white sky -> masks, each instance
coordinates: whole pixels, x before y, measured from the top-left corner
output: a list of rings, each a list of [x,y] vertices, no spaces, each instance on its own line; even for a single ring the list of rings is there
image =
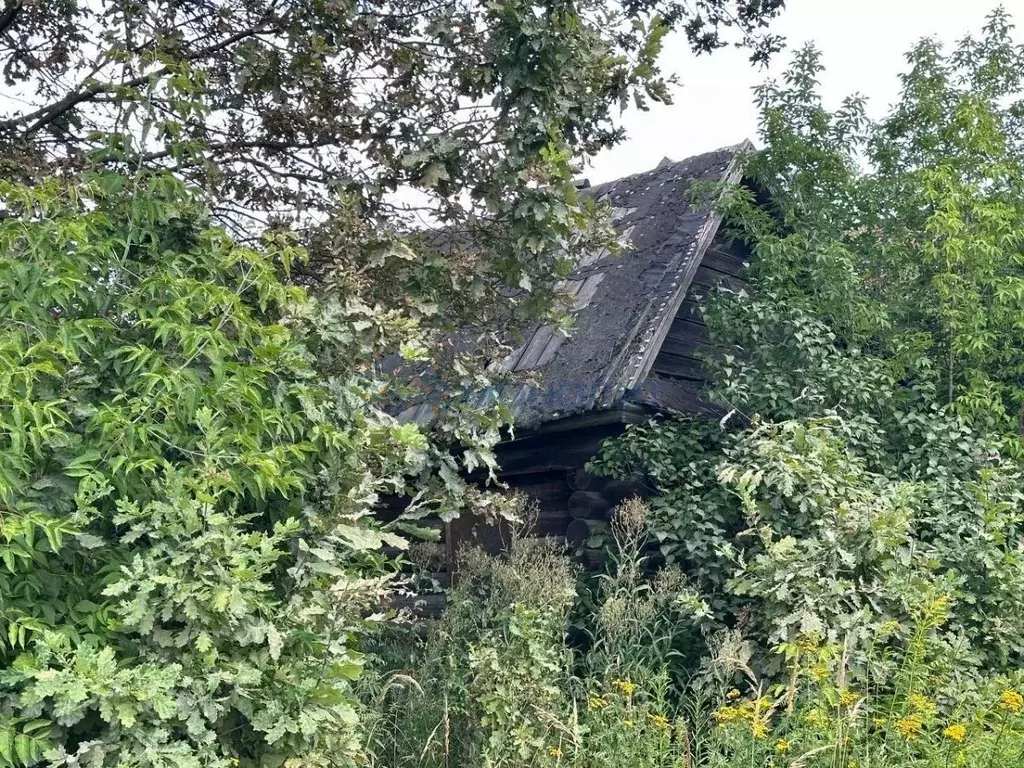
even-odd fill
[[[899,95],[898,75],[905,70],[904,54],[922,37],[932,36],[949,45],[970,33],[979,33],[985,16],[1000,3],[996,0],[787,0],[787,7],[773,28],[785,37],[790,48],[813,40],[823,54],[822,92],[828,108],[834,107],[847,95],[857,92],[867,95],[869,111],[879,114]],[[675,72],[681,81],[671,106],[656,105],[648,112],[630,112],[624,120],[628,138],[620,145],[599,155],[583,174],[594,184],[651,169],[664,157],[680,159],[748,139],[756,141],[757,114],[752,105],[751,88],[771,74],[782,71],[790,58],[786,50],[774,58],[768,72],[750,64],[743,50],[725,49],[699,57],[692,56],[681,34],[667,38],[662,63],[665,73]],[[1016,18],[1018,39],[1024,41],[1024,0],[1003,0],[1002,4]]]

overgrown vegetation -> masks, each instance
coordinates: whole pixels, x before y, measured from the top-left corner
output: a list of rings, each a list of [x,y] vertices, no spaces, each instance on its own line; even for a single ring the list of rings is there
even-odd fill
[[[778,46],[763,30],[781,2],[672,2],[276,2],[272,1],[44,2],[0,1],[0,50],[5,88],[0,125],[0,724],[0,766],[352,766],[366,752],[362,705],[351,688],[364,666],[361,648],[384,618],[392,565],[381,551],[430,534],[415,522],[425,515],[501,514],[506,503],[463,482],[463,471],[494,466],[490,451],[508,414],[461,398],[489,386],[485,368],[521,326],[555,320],[555,286],[578,251],[613,238],[601,209],[576,195],[572,163],[620,140],[617,108],[669,97],[656,61],[665,33],[680,26],[700,51],[737,41],[762,57]],[[404,366],[431,365],[447,405],[429,429],[399,423],[387,409],[424,393],[411,391]],[[383,496],[405,505],[399,518],[385,527],[373,518]],[[423,214],[450,237],[423,236]],[[468,332],[471,344],[449,344],[454,328]]]
[[[691,574],[715,621],[759,639],[766,648],[812,635],[861,647],[888,621],[906,622],[920,594],[947,594],[952,600],[945,641],[964,669],[1009,669],[1021,664],[1021,511],[1018,418],[1020,293],[1024,202],[1019,105],[1022,53],[1004,13],[995,13],[981,41],[967,41],[945,58],[930,41],[912,51],[902,99],[883,121],[869,122],[858,99],[848,100],[834,115],[823,110],[816,89],[817,55],[809,48],[798,55],[784,82],[760,90],[766,148],[748,163],[751,184],[772,193],[767,210],[745,189],[732,190],[724,203],[736,233],[753,247],[749,292],[708,296],[705,317],[721,353],[708,358],[712,398],[729,412],[719,425],[681,420],[638,429],[607,450],[600,465],[607,471],[644,470],[663,494],[653,502],[654,529],[665,554]]]
[[[0,456],[3,549],[2,602],[3,757],[7,762],[97,765],[229,765],[230,755],[266,764],[299,754],[311,766],[354,752],[358,746],[356,704],[349,683],[360,674],[361,657],[352,640],[385,589],[375,550],[387,535],[362,524],[368,498],[397,486],[426,461],[422,435],[367,412],[368,396],[356,378],[321,380],[301,327],[320,310],[302,291],[281,283],[274,263],[288,264],[296,251],[285,239],[259,250],[243,248],[210,224],[204,202],[167,174],[141,174],[131,181],[101,173],[71,185],[54,181],[31,188],[3,185],[3,206],[17,214],[0,224],[0,305],[6,321],[0,333],[2,427],[8,447]]]
[[[977,675],[966,681],[942,637],[951,604],[944,595],[922,600],[903,625],[894,621],[880,627],[870,646],[855,657],[852,642],[830,643],[810,634],[776,647],[780,673],[774,682],[754,671],[752,646],[733,631],[719,634],[703,663],[681,682],[671,676],[672,654],[664,652],[692,618],[695,597],[683,584],[683,574],[672,566],[655,569],[642,553],[647,531],[644,504],[635,500],[623,504],[614,520],[614,567],[599,578],[591,628],[584,644],[569,642],[566,630],[577,579],[568,557],[545,540],[515,539],[507,559],[497,559],[472,550],[463,554],[461,583],[452,593],[452,607],[423,643],[409,637],[393,636],[383,649],[392,672],[364,682],[374,718],[370,733],[368,764],[378,766],[578,766],[588,768],[667,768],[761,766],[847,767],[862,765],[882,766],[1015,765],[1024,751],[1024,701],[1021,675]]]
[[[735,235],[753,248],[746,290],[708,295],[703,309],[716,349],[707,359],[708,399],[723,409],[720,421],[682,418],[654,421],[607,446],[592,468],[612,475],[643,474],[657,492],[644,515],[636,501],[619,508],[611,573],[582,583],[576,611],[551,610],[565,633],[546,632],[544,650],[522,646],[517,617],[544,602],[528,589],[501,598],[502,613],[472,608],[500,622],[502,631],[441,633],[449,658],[507,658],[502,682],[475,688],[473,669],[443,679],[414,665],[404,672],[436,686],[391,699],[392,732],[421,744],[434,729],[467,722],[471,751],[458,753],[435,741],[429,754],[400,748],[388,765],[473,765],[919,767],[1017,765],[1024,757],[1022,495],[1020,420],[1024,159],[1020,96],[1024,57],[1006,13],[996,11],[980,39],[968,39],[947,55],[929,40],[912,50],[900,100],[882,120],[868,119],[862,100],[853,97],[832,114],[823,107],[817,90],[818,56],[811,47],[800,52],[783,80],[758,91],[765,149],[748,160],[749,187],[727,190],[721,203]],[[502,721],[447,708],[416,724],[406,718],[420,697],[428,701],[501,701]],[[522,568],[515,553],[505,562],[470,561],[471,582],[490,569]],[[642,557],[648,536],[661,546],[656,562]],[[547,689],[552,695],[517,698],[513,691]],[[527,655],[564,662],[533,666]],[[457,592],[461,615],[473,595]],[[461,679],[458,697],[444,686]]]
[[[666,31],[683,26],[696,49],[718,48],[728,26],[762,58],[778,44],[760,31],[780,2],[395,3],[38,3],[10,1],[0,11],[6,84],[20,89],[0,127],[5,153],[0,198],[0,766],[412,766],[636,768],[872,768],[1018,765],[1024,758],[1022,479],[1024,252],[1024,55],[1003,12],[948,55],[928,40],[911,52],[901,100],[882,120],[870,120],[859,98],[828,113],[816,92],[817,53],[803,49],[782,82],[759,90],[764,150],[747,161],[751,188],[725,189],[721,204],[735,234],[753,248],[747,291],[707,296],[709,399],[724,409],[721,422],[669,418],[632,430],[593,465],[606,474],[643,473],[659,494],[615,510],[609,571],[585,576],[553,543],[519,538],[504,558],[466,551],[443,618],[413,631],[386,620],[394,565],[381,551],[430,534],[418,521],[467,511],[527,519],[522,502],[479,492],[461,473],[494,466],[490,450],[508,413],[463,396],[489,387],[487,365],[521,329],[559,318],[556,287],[581,250],[612,242],[602,211],[576,194],[572,161],[619,141],[613,107],[668,96],[655,62]],[[446,404],[429,429],[398,422],[386,408],[412,396],[403,366],[430,365]],[[424,238],[411,199],[446,229]],[[387,526],[373,516],[384,496],[403,506]]]

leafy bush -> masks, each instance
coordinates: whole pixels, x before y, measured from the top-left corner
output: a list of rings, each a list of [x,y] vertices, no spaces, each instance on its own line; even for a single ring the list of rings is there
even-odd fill
[[[1024,50],[1013,42],[1008,16],[995,12],[981,40],[967,40],[947,57],[928,41],[914,48],[902,98],[887,118],[871,123],[860,100],[852,99],[831,115],[822,107],[816,83],[820,68],[814,49],[801,51],[781,84],[769,83],[759,91],[766,148],[748,161],[751,186],[771,192],[771,203],[762,204],[749,188],[726,190],[722,205],[735,234],[752,246],[748,292],[714,291],[704,303],[704,317],[717,350],[707,356],[708,397],[727,411],[719,424],[676,418],[634,429],[606,450],[594,467],[608,474],[646,473],[661,494],[651,502],[652,528],[668,561],[680,563],[710,608],[718,628],[738,629],[762,645],[755,663],[759,675],[780,672],[768,649],[814,632],[829,642],[850,642],[855,674],[863,674],[862,654],[879,627],[891,621],[906,622],[926,595],[945,592],[953,602],[942,636],[965,675],[1017,668],[1022,659],[1024,623],[1018,596],[1023,588],[1020,409],[1018,323],[1003,312],[1017,294],[1024,201],[1019,193],[1024,141],[1010,98],[1019,83]]]
[[[1024,700],[1019,691],[1023,679],[1019,670],[1009,677],[987,677],[975,685],[965,686],[955,682],[940,631],[947,617],[949,601],[941,595],[923,604],[908,626],[892,622],[882,627],[871,653],[871,674],[854,676],[848,646],[822,643],[812,635],[776,648],[787,669],[785,684],[767,685],[756,677],[737,648],[724,643],[715,665],[720,676],[739,672],[743,682],[723,697],[712,714],[714,722],[704,765],[725,768],[743,765],[800,766],[818,768],[859,766],[936,768],[953,765],[1017,765],[1024,750]]]
[[[678,588],[683,585],[674,570],[650,579],[641,551],[645,510],[636,502],[629,505],[615,527],[618,566],[605,576],[594,600],[595,612],[585,648],[572,643],[568,630],[577,586],[575,568],[551,541],[515,537],[506,558],[496,558],[470,549],[459,565],[460,582],[450,593],[448,610],[421,643],[409,637],[378,648],[376,678],[364,682],[364,697],[374,715],[370,743],[374,766],[568,766],[622,768],[672,768],[684,765],[691,741],[668,670],[675,634],[687,623],[692,607]]]
[[[506,559],[497,559],[473,549],[463,551],[458,566],[459,582],[449,595],[448,608],[422,645],[402,639],[387,653],[399,666],[368,687],[372,724],[369,746],[373,765],[443,765],[520,766],[548,764],[548,750],[559,742],[553,726],[563,720],[569,700],[565,692],[570,658],[563,643],[568,612],[575,595],[575,575],[567,559],[559,554],[550,541],[515,538]]]
[[[320,310],[301,289],[282,284],[277,272],[301,254],[289,241],[269,239],[263,249],[243,248],[209,223],[203,200],[168,175],[142,173],[134,178],[95,173],[77,185],[51,181],[30,189],[3,183],[0,238],[0,479],[0,763],[28,766],[45,759],[55,765],[211,766],[339,763],[358,751],[357,709],[350,682],[360,674],[363,614],[384,592],[378,556],[367,553],[386,536],[362,520],[377,492],[399,487],[403,473],[424,467],[425,443],[417,431],[372,414],[358,376],[320,378],[304,333]],[[368,333],[398,333],[375,325]]]
[[[507,560],[470,552],[463,564],[467,581],[452,591],[452,612],[432,628],[422,645],[387,646],[393,661],[416,659],[411,665],[397,667],[366,689],[378,719],[372,724],[373,766],[485,765],[596,768],[846,768],[862,766],[885,768],[1017,765],[1024,749],[1024,673],[1018,668],[1003,675],[967,669],[948,641],[953,602],[932,584],[902,621],[864,616],[876,633],[859,649],[854,633],[831,642],[814,630],[765,648],[777,661],[778,674],[765,678],[755,670],[759,648],[734,630],[716,633],[709,657],[688,680],[675,679],[667,672],[673,662],[672,630],[701,617],[703,606],[674,569],[653,569],[643,556],[643,505],[631,501],[617,512],[613,550],[615,566],[605,575],[592,609],[590,643],[571,643],[565,630],[572,575],[567,559],[546,541],[517,540]]]

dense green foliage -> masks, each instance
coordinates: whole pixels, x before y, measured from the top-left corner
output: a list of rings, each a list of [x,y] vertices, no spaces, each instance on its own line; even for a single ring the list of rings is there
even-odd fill
[[[1020,665],[1024,619],[1018,597],[1024,589],[1019,421],[1024,215],[1020,86],[1024,51],[1014,43],[1008,17],[997,11],[980,40],[966,40],[948,56],[927,40],[911,52],[902,97],[885,119],[870,121],[860,99],[850,99],[834,114],[823,109],[816,87],[820,65],[812,48],[799,53],[783,82],[759,90],[765,148],[747,163],[751,187],[727,191],[722,204],[736,235],[752,246],[748,291],[709,295],[704,315],[719,352],[708,357],[709,397],[728,412],[719,424],[678,419],[637,429],[607,449],[600,465],[606,472],[645,471],[663,495],[652,501],[653,529],[670,561],[681,563],[708,606],[711,624],[736,629],[760,645],[759,671],[777,673],[781,660],[766,651],[807,637],[848,644],[853,673],[866,675],[866,649],[887,622],[907,623],[923,602],[945,593],[953,601],[942,633],[946,657],[965,675]],[[769,205],[759,205],[751,188],[768,192]]]
[[[631,430],[595,463],[605,473],[644,472],[660,495],[615,511],[608,572],[584,580],[553,543],[518,540],[504,559],[465,552],[446,615],[419,635],[381,626],[393,568],[380,547],[405,547],[421,516],[473,510],[523,518],[521,505],[467,487],[460,473],[489,465],[504,413],[461,397],[489,386],[485,365],[522,326],[557,318],[556,286],[579,250],[611,237],[600,211],[575,193],[572,161],[619,141],[615,105],[668,97],[655,60],[667,30],[683,26],[697,49],[717,48],[728,25],[762,57],[776,41],[755,35],[780,2],[390,3],[30,3],[11,0],[0,11],[6,79],[31,103],[0,121],[5,154],[0,204],[0,765],[139,766],[331,765],[628,768],[1015,765],[1024,749],[1022,483],[1024,251],[1024,55],[1003,12],[948,55],[928,40],[911,51],[901,99],[882,120],[870,120],[857,97],[829,113],[817,95],[818,55],[805,48],[783,80],[758,91],[765,150],[748,159],[749,186],[725,190],[720,203],[736,235],[753,249],[745,292],[716,291],[703,305],[716,350],[707,360],[709,396],[726,414],[720,422],[670,418]],[[446,401],[430,429],[399,423],[386,409],[411,395],[398,362],[431,366]],[[383,526],[372,515],[384,495],[406,504],[398,520]],[[416,235],[413,217],[425,211],[445,232]],[[313,296],[295,277],[327,289]]]
[[[376,714],[370,742],[371,765],[388,767],[466,765],[507,768],[563,766],[669,768],[682,764],[684,750],[673,734],[669,682],[657,651],[673,628],[662,612],[670,608],[682,576],[670,571],[652,583],[643,578],[644,561],[636,547],[644,536],[643,506],[632,502],[616,527],[621,566],[605,576],[591,606],[596,618],[589,639],[592,652],[580,663],[565,634],[577,589],[578,571],[551,540],[514,538],[507,558],[498,559],[475,550],[464,551],[460,567],[461,580],[451,593],[451,606],[421,647],[398,635],[382,648],[378,666],[399,665],[389,674],[364,683]]]
[[[781,9],[782,0],[586,0],[582,2],[365,0],[190,0],[66,2],[7,0],[0,4],[0,59],[13,99],[3,102],[0,135],[7,175],[34,180],[55,167],[77,167],[97,150],[111,167],[167,168],[204,189],[220,222],[245,239],[270,226],[301,229],[310,257],[304,279],[323,279],[333,266],[349,277],[336,290],[348,294],[356,281],[365,301],[419,316],[425,328],[470,326],[484,333],[544,316],[559,280],[585,243],[609,239],[572,185],[572,165],[621,140],[620,108],[669,99],[669,83],[656,64],[666,32],[684,29],[692,48],[706,52],[730,43],[746,44],[760,60],[779,45],[764,27]],[[442,243],[413,236],[428,223],[440,223],[455,235]],[[125,146],[122,137],[144,136],[145,142]],[[442,356],[437,344],[427,343],[428,354]]]
[[[682,681],[670,674],[673,641],[698,606],[680,571],[672,567],[658,569],[642,554],[647,533],[644,505],[633,499],[616,512],[611,547],[613,562],[587,605],[592,628],[584,645],[565,632],[577,577],[567,557],[546,541],[515,540],[506,559],[466,551],[451,612],[431,628],[424,644],[410,636],[392,635],[372,664],[392,671],[363,681],[364,693],[373,704],[370,765],[395,767],[465,765],[558,768],[847,768],[866,765],[887,768],[1016,765],[1024,748],[1024,697],[1020,694],[1021,676],[974,676],[965,681],[942,638],[950,603],[944,596],[921,601],[906,623],[883,624],[863,657],[852,659],[850,646],[808,638],[776,648],[785,673],[778,685],[757,675],[752,666],[752,648],[735,633],[719,634],[708,657],[694,675]]]
[[[365,738],[351,684],[362,672],[361,646],[384,618],[391,569],[381,546],[404,547],[425,514],[447,519],[465,510],[503,515],[506,503],[463,482],[464,472],[489,466],[505,413],[460,396],[487,388],[486,366],[520,325],[554,317],[556,286],[580,248],[612,238],[601,209],[580,199],[572,183],[573,163],[619,141],[618,108],[669,97],[656,62],[666,32],[679,26],[697,50],[747,43],[760,58],[778,46],[762,27],[781,7],[779,0],[675,2],[280,2],[265,0],[42,2],[0,2],[0,50],[5,86],[0,142],[0,765],[134,766],[349,765],[363,758]],[[403,364],[431,367],[448,405],[427,430],[387,415],[418,395]],[[373,519],[383,496],[405,507],[386,527]],[[454,328],[472,343],[451,345]],[[424,237],[424,222],[447,228]],[[297,283],[323,288],[313,297]]]
[[[1014,43],[1008,17],[997,11],[979,40],[968,40],[947,56],[929,41],[913,50],[901,100],[883,120],[869,121],[858,98],[829,114],[817,94],[818,59],[811,48],[799,53],[782,83],[760,89],[765,149],[747,161],[749,186],[724,190],[722,204],[728,223],[753,252],[744,291],[721,289],[704,298],[704,316],[716,348],[707,356],[708,398],[722,408],[722,419],[666,418],[633,429],[607,445],[592,468],[614,475],[643,473],[657,492],[646,504],[628,500],[613,513],[608,572],[578,583],[576,609],[568,608],[573,576],[564,557],[542,544],[518,543],[506,561],[470,556],[453,611],[373,691],[382,723],[375,732],[379,765],[573,766],[580,768],[929,768],[1018,765],[1024,755],[1024,611],[1024,468],[1021,464],[1021,292],[1024,209],[1021,82],[1024,51]],[[645,557],[651,539],[660,544],[659,556]]]
[[[1024,75],[1024,48],[1014,42],[1009,18],[1001,11],[992,15],[980,40],[967,39],[946,55],[929,39],[911,51],[901,99],[881,121],[868,120],[861,99],[849,99],[833,114],[824,110],[816,89],[819,56],[811,48],[800,53],[783,85],[768,85],[760,90],[765,151],[750,160],[749,177],[772,198],[768,209],[756,209],[748,195],[737,193],[727,204],[740,236],[755,245],[751,273],[762,300],[774,299],[824,325],[836,338],[821,349],[812,341],[776,358],[776,364],[814,365],[807,357],[839,345],[848,357],[860,352],[879,360],[879,375],[937,388],[926,396],[940,404],[953,404],[957,413],[981,429],[1015,433],[1019,429],[1022,394],[1020,335],[1024,302],[1024,131],[1019,93]],[[765,401],[776,381],[763,375],[752,390],[741,371],[717,393],[724,403],[737,400],[775,418],[804,415],[809,407],[837,406],[840,382],[820,380],[812,368],[809,393],[798,399],[792,383]],[[850,400],[848,409],[861,411],[867,402]],[[748,338],[735,340],[750,351]],[[811,340],[822,335],[809,328]]]
[[[30,188],[4,185],[3,205],[18,214],[0,222],[0,430],[6,447],[0,458],[2,724],[1,759],[29,766],[42,758],[84,765],[185,765],[273,764],[295,756],[309,765],[334,761],[357,750],[356,707],[349,686],[362,664],[350,638],[383,589],[370,578],[381,536],[361,523],[375,494],[402,486],[402,476],[425,465],[425,439],[414,430],[372,415],[358,377],[321,379],[300,329],[319,310],[302,290],[280,283],[274,263],[288,264],[297,252],[287,241],[270,241],[259,250],[240,247],[210,223],[203,201],[168,175],[144,173],[129,181],[115,174],[93,176],[76,185],[49,182]]]

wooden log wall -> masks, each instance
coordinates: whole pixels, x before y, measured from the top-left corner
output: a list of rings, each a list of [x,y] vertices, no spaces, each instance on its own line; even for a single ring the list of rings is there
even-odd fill
[[[527,535],[548,537],[565,544],[567,550],[585,568],[593,570],[603,566],[606,558],[601,537],[609,535],[611,518],[616,506],[631,495],[644,495],[644,489],[639,482],[614,480],[589,474],[583,468],[584,460],[576,467],[520,471],[502,478],[513,491],[522,492],[533,502],[535,516]],[[416,564],[415,570],[421,574],[420,585],[447,588],[451,584],[459,547],[474,544],[496,554],[508,546],[511,532],[503,526],[488,525],[480,519],[465,517],[446,525],[437,520],[417,521],[420,526],[441,528],[443,541],[435,544],[419,543],[414,545],[417,551],[408,553],[405,558]],[[393,600],[391,607],[416,618],[436,617],[444,610],[444,594],[427,591],[405,594]],[[435,566],[426,567],[423,554],[433,550]],[[599,445],[593,444],[590,456],[597,452]]]
[[[638,480],[615,480],[589,474],[582,465],[562,470],[550,470],[542,472],[517,474],[511,479],[515,488],[533,497],[539,509],[533,535],[558,536],[564,539],[568,551],[575,556],[584,567],[591,569],[599,567],[605,562],[604,544],[611,532],[611,521],[616,507],[630,496],[645,496],[646,490]]]

